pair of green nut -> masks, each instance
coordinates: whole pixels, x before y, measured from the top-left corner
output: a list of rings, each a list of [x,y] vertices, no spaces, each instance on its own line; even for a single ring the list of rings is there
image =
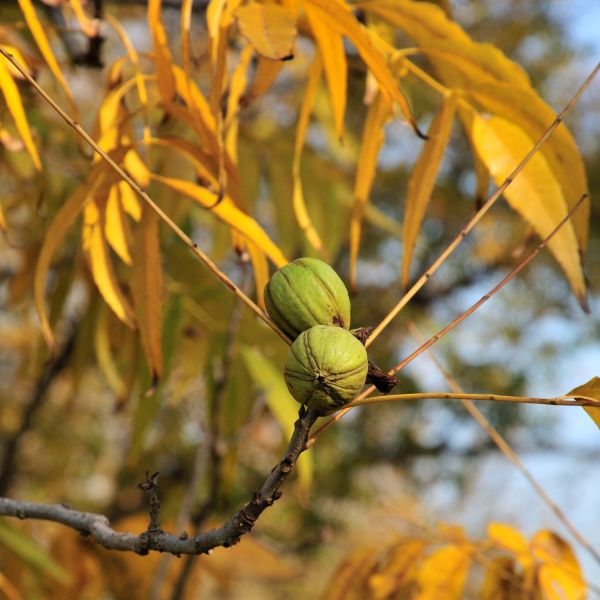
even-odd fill
[[[368,360],[365,348],[348,330],[350,325],[350,301],[346,287],[334,270],[321,260],[309,258],[302,258],[289,263],[276,272],[265,287],[265,302],[268,314],[277,325],[294,340],[286,362],[284,374],[288,390],[298,402],[324,415],[337,411],[350,401],[364,385],[368,369]]]

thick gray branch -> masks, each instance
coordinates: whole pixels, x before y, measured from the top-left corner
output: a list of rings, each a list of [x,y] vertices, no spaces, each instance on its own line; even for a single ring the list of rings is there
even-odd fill
[[[289,475],[299,456],[304,449],[309,432],[317,417],[312,411],[302,412],[297,422],[285,456],[273,469],[260,489],[249,501],[222,526],[199,534],[189,538],[185,535],[175,536],[160,530],[149,530],[139,535],[118,532],[110,527],[108,519],[103,515],[73,510],[67,506],[58,504],[40,504],[0,497],[0,515],[16,517],[22,519],[39,519],[60,523],[92,537],[96,541],[109,549],[147,554],[151,550],[171,553],[177,555],[185,554],[189,555],[205,553],[218,546],[228,547],[237,543],[242,535],[249,532],[264,510],[273,504],[281,495],[280,488]]]

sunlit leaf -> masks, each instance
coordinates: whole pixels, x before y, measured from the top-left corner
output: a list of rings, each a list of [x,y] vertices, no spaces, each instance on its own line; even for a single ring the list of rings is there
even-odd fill
[[[39,171],[43,170],[40,158],[32,136],[19,92],[8,68],[6,59],[0,55],[0,88],[4,96],[9,111],[14,121],[20,136],[33,162],[35,167]]]
[[[441,598],[448,600],[458,600],[463,597],[463,590],[472,558],[468,545],[452,546],[454,545],[441,548],[429,556],[422,565],[417,576],[419,589],[413,599],[418,600],[437,600]]]
[[[111,258],[104,234],[104,217],[96,202],[92,201],[86,204],[84,210],[84,222],[82,235],[83,241],[83,248],[87,256],[94,281],[104,299],[119,319],[133,329],[135,322],[133,310],[129,301],[123,292],[114,270]]]
[[[408,184],[406,197],[403,230],[402,284],[406,289],[409,281],[409,269],[415,243],[424,217],[429,204],[442,159],[451,134],[456,105],[456,101],[454,95],[450,95],[445,98],[439,111],[435,116],[427,133],[428,137],[412,171]]]
[[[490,523],[487,528],[489,540],[499,547],[512,553],[519,562],[524,568],[528,568],[532,562],[528,541],[522,533],[513,527],[502,523]]]
[[[167,35],[162,21],[161,8],[161,0],[149,0],[147,17],[152,39],[154,51],[154,58],[156,66],[158,87],[164,104],[167,106],[172,102],[175,91],[175,85],[174,76],[171,67],[173,63],[171,52],[169,48]]]
[[[153,210],[143,204],[142,218],[136,230],[134,238],[134,261],[131,280],[131,288],[134,304],[135,315],[140,334],[143,349],[154,382],[160,378],[163,372],[163,359],[161,345],[163,301],[163,282],[161,256],[159,240],[159,218]]]
[[[385,61],[384,57],[375,47],[371,41],[371,37],[369,33],[356,19],[347,4],[341,0],[302,0],[303,5],[311,7],[315,18],[319,18],[323,25],[349,38],[356,47],[359,53],[379,83],[382,91],[389,102],[393,100],[397,103],[406,121],[418,132],[418,129],[407,100]]]
[[[69,103],[74,118],[77,118],[77,109],[70,89],[52,50],[43,26],[38,17],[31,0],[18,0],[20,6],[25,18],[28,28],[51,71],[59,83],[65,94]]]
[[[239,210],[230,198],[226,196],[217,204],[217,195],[207,189],[188,181],[153,174],[152,179],[194,200],[204,207],[209,209],[219,218],[259,246],[278,267],[283,266],[287,261],[279,249],[270,239],[264,231],[253,218]]]
[[[537,533],[531,540],[531,550],[534,557],[543,563],[538,567],[537,575],[538,585],[544,600],[582,600],[587,597],[587,587],[579,565],[572,550],[568,544],[553,532],[544,530]]]
[[[238,8],[235,13],[240,30],[242,34],[259,54],[269,59],[276,60],[286,60],[293,57],[293,52],[296,35],[295,15],[284,6],[272,3],[264,4],[252,1],[247,4]]]
[[[141,204],[137,195],[127,182],[121,181],[117,183],[117,185],[119,190],[121,202],[124,210],[134,221],[139,221],[141,217]]]
[[[106,207],[104,227],[105,236],[109,244],[126,265],[131,266],[132,261],[129,249],[129,241],[131,237],[131,232],[129,228],[121,202],[118,185],[113,185],[110,190],[106,203]]]
[[[299,405],[292,397],[286,386],[279,369],[256,348],[245,346],[240,350],[245,366],[257,386],[265,393],[267,405],[285,434],[286,439],[290,438],[294,430],[294,424],[298,417]],[[297,464],[300,482],[305,490],[309,489],[312,481],[313,465],[311,452],[305,452],[300,457]]]
[[[321,75],[321,63],[318,55],[313,61],[309,74],[306,90],[300,110],[296,133],[293,164],[292,169],[294,182],[293,195],[293,208],[299,226],[309,242],[317,251],[323,252],[323,243],[310,218],[305,202],[303,193],[300,168],[301,164],[301,159],[311,112]]]
[[[245,97],[246,102],[251,102],[265,93],[271,86],[285,64],[279,61],[270,60],[259,56],[256,69],[252,83]]]
[[[363,128],[362,142],[358,159],[354,192],[355,197],[350,226],[350,284],[353,290],[356,286],[356,265],[360,245],[362,222],[366,204],[367,206],[376,170],[379,151],[384,141],[384,125],[391,115],[389,104],[382,94],[378,94],[369,108]]]
[[[504,194],[510,206],[520,214],[534,229],[541,238],[548,236],[566,214],[567,208],[563,193],[545,157],[540,153],[535,155],[507,189]],[[481,160],[486,164],[497,185],[501,184],[517,166],[533,145],[531,138],[517,125],[500,117],[485,119],[473,111],[469,134]],[[577,241],[572,222],[568,221],[549,242],[548,247],[563,270],[578,300],[585,306],[586,300],[586,287],[583,275]]]
[[[594,377],[584,384],[577,387],[568,392],[565,396],[574,398],[583,397],[589,398],[600,401],[600,377]],[[590,407],[584,407],[585,410],[600,429],[600,408]]]
[[[96,37],[99,33],[99,21],[95,19],[91,19],[85,12],[82,5],[81,0],[69,0],[69,3],[77,19],[84,34],[89,37]]]
[[[481,591],[481,600],[518,600],[522,597],[521,590],[522,586],[520,578],[516,572],[515,565],[513,558],[506,556],[491,559],[490,563],[486,563],[486,570],[483,585]]]
[[[324,600],[363,600],[369,597],[369,587],[368,583],[371,572],[377,561],[378,555],[378,548],[371,546],[359,548],[353,552],[345,559],[339,565],[330,579],[327,587],[321,598]]]

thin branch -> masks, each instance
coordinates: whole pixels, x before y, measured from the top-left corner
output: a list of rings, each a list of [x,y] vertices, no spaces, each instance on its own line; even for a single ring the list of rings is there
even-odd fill
[[[541,499],[554,514],[559,521],[600,565],[600,554],[569,519],[524,464],[510,445],[475,405],[472,400],[461,400],[462,405],[500,450],[526,479]],[[436,357],[431,349],[427,355],[456,394],[465,392],[462,388]],[[422,336],[412,321],[408,321],[407,326],[410,332],[417,341],[422,341]]]
[[[558,406],[593,407],[600,407],[600,400],[586,399],[579,397],[577,399],[569,400],[562,396],[551,398],[538,398],[534,397],[502,395],[486,393],[475,393],[427,392],[420,393],[394,394],[379,396],[375,396],[357,399],[348,404],[346,408],[351,408],[357,406],[389,402],[409,401],[435,399],[458,400],[485,401],[526,404],[536,404]]]
[[[530,160],[538,151],[541,146],[561,123],[565,115],[576,103],[600,70],[599,62],[572,98],[555,119],[549,127],[513,171],[496,190],[465,226],[456,237],[422,276],[417,281],[388,314],[375,328],[364,346],[368,348],[379,335],[409,302],[460,244],[504,192],[514,179],[524,168]]]
[[[24,77],[32,85],[35,90],[51,107],[86,143],[90,145],[97,154],[106,162],[186,245],[208,268],[223,283],[262,320],[284,341],[291,346],[291,340],[269,317],[255,302],[251,299],[224,273],[218,267],[154,201],[123,168],[118,165],[93,139],[80,124],[73,119],[58,105],[8,51],[0,46],[0,52]]]
[[[439,332],[430,338],[394,367],[388,371],[388,375],[393,375],[402,369],[419,356],[474,312],[498,292],[513,278],[527,266],[541,251],[581,205],[588,196],[585,193],[556,226],[547,237],[542,240],[535,249],[502,279],[490,292],[486,294]],[[311,436],[307,443],[307,447],[312,446],[318,436],[342,418],[354,405],[367,397],[375,390],[375,386],[369,386],[350,404],[335,414]],[[593,403],[596,400],[590,399]]]
[[[257,520],[263,512],[282,496],[280,489],[292,470],[300,454],[305,450],[308,434],[318,415],[311,410],[302,411],[296,423],[286,454],[273,469],[261,487],[248,502],[220,527],[202,533],[192,537],[185,535],[175,536],[159,529],[154,532],[146,531],[139,535],[116,531],[110,527],[107,517],[103,515],[77,511],[61,504],[44,504],[0,498],[0,515],[16,517],[22,519],[38,519],[60,523],[91,537],[108,549],[146,554],[151,551],[167,552],[177,555],[191,555],[207,553],[217,547],[229,547],[239,542],[241,536],[251,531]]]

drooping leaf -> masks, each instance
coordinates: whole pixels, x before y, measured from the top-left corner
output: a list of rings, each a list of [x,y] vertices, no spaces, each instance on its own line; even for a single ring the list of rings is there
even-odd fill
[[[483,585],[481,591],[481,600],[519,600],[522,596],[521,592],[522,588],[521,577],[516,573],[515,562],[513,558],[505,556],[493,558],[488,564],[486,560],[486,570]]]
[[[18,0],[20,6],[25,18],[28,28],[51,71],[54,76],[63,90],[69,103],[72,117],[77,119],[77,110],[70,88],[54,55],[42,24],[39,19],[31,0]]]
[[[596,376],[591,379],[587,382],[573,389],[564,396],[568,397],[576,398],[585,397],[600,401],[600,377]],[[584,407],[585,410],[600,429],[600,408],[590,407]]]
[[[306,4],[305,11],[318,47],[326,78],[333,111],[336,133],[339,139],[343,139],[347,89],[347,66],[345,50],[342,36],[324,25],[312,7]]]
[[[379,83],[383,95],[387,97],[388,103],[395,100],[405,120],[418,132],[418,129],[408,102],[397,81],[386,63],[385,58],[376,48],[372,42],[370,33],[359,23],[352,13],[348,5],[342,0],[302,0],[302,5],[312,7],[315,18],[319,18],[323,25],[349,38],[356,47],[360,55]]]
[[[160,94],[164,104],[169,107],[173,99],[175,91],[175,85],[174,76],[171,67],[173,60],[171,52],[169,48],[167,35],[162,21],[161,6],[162,0],[149,0],[148,5],[147,19],[152,38],[157,75],[157,81]]]
[[[406,288],[409,281],[409,269],[414,248],[420,228],[430,200],[443,156],[451,134],[456,105],[456,98],[451,94],[445,98],[439,111],[434,118],[428,131],[428,137],[418,158],[409,179],[405,203],[405,212],[403,230],[402,285]]]
[[[84,223],[82,235],[83,239],[83,248],[87,256],[94,281],[105,301],[121,321],[131,328],[135,327],[135,318],[131,304],[123,292],[114,270],[109,250],[104,233],[105,226],[103,213],[94,200],[85,204],[84,213]]]
[[[264,289],[269,280],[270,276],[268,262],[265,253],[256,245],[248,240],[247,245],[248,252],[252,263],[258,305],[264,310],[266,310],[264,299]]]
[[[131,281],[131,288],[134,304],[134,310],[137,324],[139,329],[142,346],[154,383],[160,378],[163,372],[163,360],[161,344],[163,301],[163,282],[161,256],[159,240],[159,218],[154,211],[144,204],[142,210],[142,217],[134,235],[134,258]]]
[[[269,60],[259,55],[256,70],[252,83],[245,97],[245,102],[250,103],[265,93],[271,86],[285,64],[280,61]]]
[[[26,115],[18,89],[7,66],[7,62],[4,56],[0,56],[0,88],[3,94],[9,111],[14,121],[20,136],[30,156],[35,167],[38,171],[42,171],[42,164],[30,130]]]
[[[293,192],[293,208],[299,226],[309,242],[317,251],[323,253],[323,245],[321,239],[312,222],[308,213],[303,193],[300,168],[301,164],[301,159],[311,112],[321,75],[321,60],[316,56],[309,71],[308,81],[297,124],[292,171],[294,183]]]
[[[510,206],[520,214],[534,229],[541,238],[548,236],[566,214],[567,208],[563,192],[546,159],[541,153],[537,153],[507,189],[504,194]],[[533,141],[518,125],[499,117],[485,119],[473,111],[471,117],[471,124],[468,132],[481,160],[485,163],[497,185],[501,184],[511,173],[533,146]],[[586,287],[581,264],[577,241],[572,222],[568,221],[549,242],[548,247],[563,270],[579,302],[585,306],[586,302]]]
[[[129,241],[131,238],[131,232],[122,205],[118,185],[113,185],[110,189],[106,204],[104,224],[104,234],[109,244],[126,265],[131,266],[132,262],[129,247]]]
[[[467,574],[471,564],[472,558],[468,545],[452,545],[443,547],[432,554],[424,561],[417,575],[419,590],[413,599],[417,600],[437,600],[441,598],[448,600],[459,600],[462,596]]]
[[[531,550],[534,557],[543,564],[538,567],[537,576],[538,587],[544,600],[584,600],[587,595],[587,587],[581,569],[573,552],[569,545],[557,535],[550,531],[544,530],[538,532],[531,540]]]
[[[220,219],[244,235],[249,240],[258,245],[273,262],[278,267],[283,266],[287,261],[279,249],[255,220],[238,209],[227,195],[217,204],[217,195],[207,189],[188,181],[153,174],[152,179],[171,188],[175,191],[185,195],[199,203],[202,207],[209,208]]]
[[[513,527],[509,525],[501,523],[490,523],[487,528],[488,537],[490,541],[499,547],[512,553],[524,569],[526,569],[531,566],[532,562],[528,541],[522,533]]]
[[[293,57],[294,44],[296,36],[295,15],[285,7],[277,4],[271,3],[264,4],[252,1],[247,4],[238,8],[235,13],[241,33],[248,41],[258,54],[273,60],[286,60]]]
[[[91,18],[87,15],[82,5],[81,0],[69,0],[69,3],[80,25],[82,32],[88,37],[96,37],[99,33],[99,21]]]
[[[265,393],[267,405],[282,429],[288,441],[294,431],[294,424],[298,417],[299,405],[292,397],[285,384],[280,372],[267,357],[256,348],[245,346],[240,350],[245,366],[256,385]],[[313,461],[311,452],[304,452],[299,459],[297,465],[300,482],[304,490],[308,490],[311,484],[313,471]]]
[[[360,244],[362,223],[365,208],[368,202],[376,170],[379,151],[384,141],[384,125],[391,115],[390,107],[384,96],[380,92],[369,108],[363,128],[362,142],[358,159],[354,192],[355,197],[350,226],[350,285],[353,290],[356,286],[356,266]]]
[[[377,548],[373,546],[368,546],[359,548],[353,552],[339,564],[330,580],[328,585],[322,597],[322,600],[362,600],[369,597],[369,577],[376,563],[378,556]]]

